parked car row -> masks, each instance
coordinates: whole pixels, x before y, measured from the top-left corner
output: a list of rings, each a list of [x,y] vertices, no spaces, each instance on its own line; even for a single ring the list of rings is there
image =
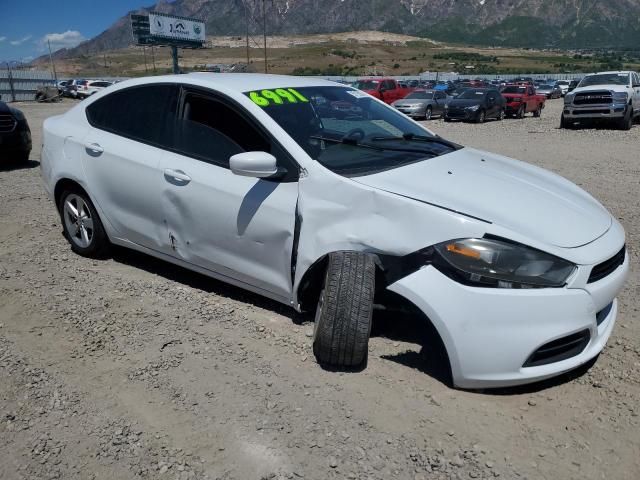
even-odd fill
[[[113,82],[103,80],[73,79],[58,82],[58,90],[62,96],[81,99],[86,98],[113,84]]]

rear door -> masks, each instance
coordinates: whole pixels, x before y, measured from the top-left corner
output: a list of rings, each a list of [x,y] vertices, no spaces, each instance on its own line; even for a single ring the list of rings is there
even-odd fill
[[[298,193],[298,167],[288,155],[254,120],[249,114],[231,100],[210,90],[183,87],[177,121],[172,130],[173,145],[170,152],[163,156],[160,167],[162,174],[161,203],[165,222],[166,234],[172,254],[181,260],[219,274],[224,279],[255,287],[262,293],[286,301],[291,300],[292,278],[291,264]],[[246,151],[266,151],[275,156],[279,165],[287,169],[288,175],[279,180],[261,179],[235,175],[229,168],[229,157]]]
[[[155,250],[166,251],[167,240],[163,220],[160,198],[162,179],[159,169],[160,160],[163,155],[168,124],[175,114],[177,102],[177,87],[170,84],[155,84],[128,88],[114,92],[90,104],[86,110],[88,120],[92,127],[83,139],[83,165],[91,197],[98,205],[106,219],[117,231],[118,237]]]

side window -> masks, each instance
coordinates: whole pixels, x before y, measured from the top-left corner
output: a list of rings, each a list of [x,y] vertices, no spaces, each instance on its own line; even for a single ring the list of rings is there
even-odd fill
[[[89,122],[93,127],[119,135],[153,145],[163,147],[167,146],[166,134],[167,128],[174,118],[176,105],[175,86],[166,84],[148,85],[120,90],[104,97],[88,106],[86,112]]]
[[[434,97],[438,100],[445,99],[446,97],[446,95],[442,92],[436,92],[436,97]]]
[[[632,80],[634,85],[639,85],[640,83],[640,76],[636,73],[634,73],[633,76],[633,80]]]
[[[261,133],[257,130],[239,114],[224,103],[203,94],[188,91],[184,98],[182,113],[176,123],[173,148],[179,152],[206,162],[227,168],[229,167],[229,158],[233,155],[247,151],[271,151],[270,144]]]
[[[528,90],[528,94],[531,95],[535,95],[535,91],[534,91],[533,87],[529,87]]]
[[[395,89],[395,84],[394,82],[390,80],[387,80],[383,82],[383,87],[387,90],[391,90]]]

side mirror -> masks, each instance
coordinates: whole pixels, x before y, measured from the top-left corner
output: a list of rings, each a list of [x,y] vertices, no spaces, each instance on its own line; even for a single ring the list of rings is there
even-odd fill
[[[270,177],[280,173],[277,166],[277,161],[275,157],[267,152],[255,151],[250,151],[231,156],[229,161],[231,171],[236,175],[249,177],[260,178]]]

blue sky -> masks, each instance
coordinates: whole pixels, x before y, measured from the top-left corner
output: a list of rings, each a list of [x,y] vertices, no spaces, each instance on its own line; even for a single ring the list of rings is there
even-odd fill
[[[28,61],[47,52],[46,39],[50,39],[52,49],[75,46],[83,40],[89,39],[105,30],[116,20],[130,11],[140,7],[154,4],[154,0],[0,0],[0,63],[7,61]]]

